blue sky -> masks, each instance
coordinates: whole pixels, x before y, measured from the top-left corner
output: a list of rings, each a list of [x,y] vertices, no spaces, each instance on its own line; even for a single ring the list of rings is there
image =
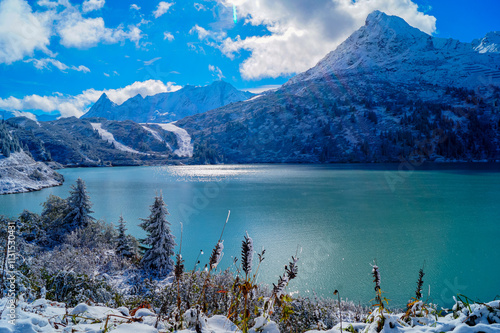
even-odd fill
[[[240,89],[262,89],[282,84],[294,74],[308,69],[363,24],[367,14],[376,9],[402,17],[412,25],[438,37],[451,37],[466,42],[482,37],[489,31],[500,30],[500,0],[467,1],[463,0],[356,0],[236,0],[156,1],[120,0],[40,0],[36,1],[14,0],[0,0],[0,109],[49,113],[59,111],[65,116],[80,115],[105,91],[115,102],[120,103],[138,93],[146,95],[178,89],[185,85],[205,85],[221,78]],[[237,9],[238,22],[233,22],[233,4]]]

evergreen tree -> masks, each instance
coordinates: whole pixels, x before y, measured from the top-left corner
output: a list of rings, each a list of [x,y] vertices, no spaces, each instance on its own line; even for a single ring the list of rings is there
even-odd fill
[[[144,221],[140,225],[147,233],[147,238],[141,241],[146,245],[151,247],[146,252],[143,257],[141,263],[144,269],[153,276],[160,277],[164,277],[174,270],[174,262],[172,258],[176,244],[174,240],[175,238],[171,232],[170,225],[165,216],[169,215],[161,193],[160,196],[156,196],[154,203],[151,207],[151,213],[148,219],[141,219]]]
[[[94,212],[91,209],[92,204],[88,195],[86,191],[86,186],[84,182],[81,178],[77,178],[76,185],[71,186],[70,196],[67,200],[67,211],[66,215],[64,219],[64,228],[70,231],[86,227],[95,220],[90,214]]]
[[[121,214],[118,223],[118,235],[116,239],[116,252],[120,255],[128,258],[132,257],[133,253],[133,251],[130,243],[129,238],[125,233],[127,229],[126,230],[125,222],[122,215]]]

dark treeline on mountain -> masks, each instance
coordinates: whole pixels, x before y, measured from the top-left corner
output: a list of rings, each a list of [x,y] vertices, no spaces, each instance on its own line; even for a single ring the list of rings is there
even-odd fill
[[[0,125],[0,151],[5,157],[9,157],[11,153],[21,151],[22,147],[17,137],[9,132],[4,120],[1,120]]]
[[[442,93],[442,102],[424,101],[413,94],[401,93],[393,89],[388,89],[372,98],[368,92],[361,98],[354,97],[334,99],[317,94],[304,97],[282,94],[264,96],[243,106],[230,106],[181,120],[177,123],[193,134],[195,149],[206,161],[211,161],[207,156],[208,151],[212,159],[229,163],[280,162],[328,163],[337,162],[398,162],[402,160],[423,160],[460,161],[483,160],[493,161],[500,159],[499,147],[500,137],[500,88],[492,86],[490,96],[485,99],[472,90],[449,87],[445,89],[436,88],[437,94]]]

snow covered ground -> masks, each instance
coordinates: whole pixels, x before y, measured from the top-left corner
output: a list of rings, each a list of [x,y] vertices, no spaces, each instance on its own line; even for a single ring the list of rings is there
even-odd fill
[[[44,163],[35,161],[25,153],[21,151],[21,152],[12,153],[8,158],[0,154],[0,194],[8,194],[35,191],[43,188],[61,185],[64,180],[63,176],[53,170]]]
[[[92,127],[99,132],[99,133],[103,139],[111,143],[114,143],[116,149],[127,152],[139,154],[144,154],[134,149],[124,145],[121,143],[115,140],[113,134],[106,130],[102,128],[102,124],[100,123],[91,123]]]
[[[133,316],[128,308],[122,307],[115,309],[103,306],[89,305],[82,303],[73,308],[68,307],[63,303],[48,300],[41,298],[31,303],[20,301],[15,311],[8,298],[2,298],[0,302],[0,333],[18,332],[28,333],[63,332],[67,333],[74,332],[101,333],[105,332],[128,333],[145,333],[172,332],[170,324],[156,315],[155,311],[146,308],[136,309]],[[493,333],[500,332],[500,301],[493,301],[488,303],[476,303],[468,305],[459,302],[450,313],[442,317],[437,317],[434,313],[424,314],[417,312],[420,316],[415,317],[408,321],[402,321],[403,314],[391,314],[383,312],[384,321],[382,332],[397,332],[412,333],[421,332],[432,333],[446,332],[465,333],[480,332]],[[184,313],[184,324],[188,327],[176,332],[183,333],[195,332],[194,326],[198,321],[202,332],[213,333],[219,333],[242,332],[224,316],[217,315],[210,318],[206,317],[195,310],[189,310]],[[342,323],[343,330],[372,333],[377,332],[378,323],[377,318],[382,318],[377,308],[370,317],[375,320],[371,323]],[[276,323],[266,320],[263,316],[256,318],[254,327],[248,332],[279,333]],[[340,332],[340,323],[328,331],[311,330],[306,333],[335,333]]]
[[[152,125],[156,125],[167,131],[172,132],[176,135],[178,143],[178,148],[173,152],[180,157],[193,157],[193,145],[191,142],[191,137],[187,131],[175,125],[175,121],[171,123],[148,123]]]

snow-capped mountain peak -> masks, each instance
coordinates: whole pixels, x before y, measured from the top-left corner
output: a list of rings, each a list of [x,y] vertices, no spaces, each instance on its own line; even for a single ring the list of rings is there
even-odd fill
[[[500,39],[496,33],[489,34],[482,40],[476,42],[476,49],[472,43],[463,43],[457,40],[433,37],[411,26],[399,17],[391,16],[379,11],[374,11],[367,18],[365,24],[334,50],[327,55],[313,68],[290,79],[284,86],[289,86],[302,82],[314,80],[329,80],[340,77],[345,78],[352,77],[357,80],[361,77],[365,80],[369,79],[419,84],[425,82],[442,86],[453,86],[474,87],[478,85],[478,81],[490,82],[495,83],[498,78],[498,57],[492,54],[493,50],[500,45]],[[487,77],[478,77],[478,72],[487,74]],[[489,56],[480,54],[488,51]],[[470,68],[474,69],[471,73]]]
[[[472,43],[474,50],[480,53],[500,53],[500,31],[493,31],[495,32],[490,32],[483,38],[479,40],[474,40]]]
[[[235,102],[242,101],[254,96],[253,94],[247,92],[239,91],[230,84],[223,81],[216,81],[211,84],[203,87],[187,86],[177,91],[173,92],[160,93],[152,96],[143,97],[139,94],[118,105],[110,101],[104,93],[91,109],[81,118],[98,117],[102,117],[111,120],[132,120],[138,122],[171,122],[187,116],[217,108]]]

